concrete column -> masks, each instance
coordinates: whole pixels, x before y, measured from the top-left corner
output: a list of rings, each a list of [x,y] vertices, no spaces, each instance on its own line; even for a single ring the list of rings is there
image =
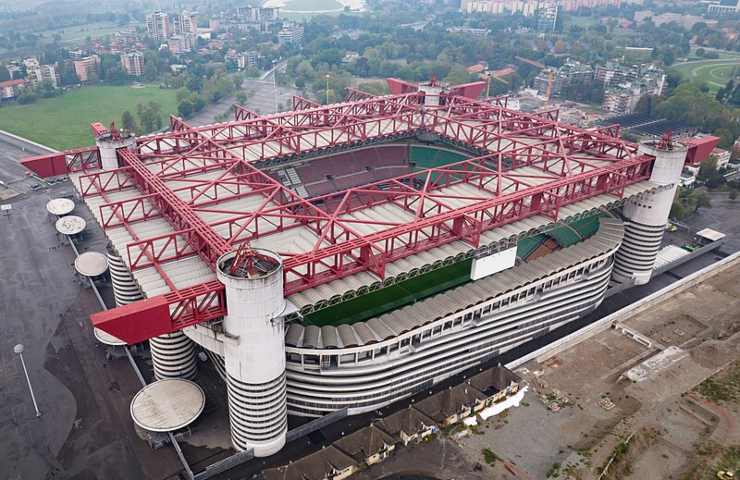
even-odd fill
[[[662,243],[662,239],[685,160],[687,149],[682,145],[675,144],[669,149],[660,148],[656,142],[647,142],[640,145],[640,153],[656,156],[650,181],[664,188],[659,191],[636,196],[627,200],[623,208],[623,215],[625,219],[625,233],[623,242],[615,257],[615,263],[613,271],[613,279],[615,283],[633,283],[637,285],[645,284],[650,280],[657,255]]]
[[[96,138],[96,144],[100,153],[102,169],[105,170],[110,170],[119,168],[118,158],[116,152],[117,149],[126,147],[133,151],[135,150],[136,142],[136,138],[133,136],[117,139],[112,139],[109,134],[107,135],[103,135]]]
[[[135,302],[143,298],[138,285],[130,272],[128,267],[120,256],[113,252],[108,251],[107,256],[109,269],[116,306],[120,306]]]
[[[232,444],[239,450],[253,449],[255,456],[262,457],[271,455],[279,451],[286,443],[287,421],[284,332],[283,313],[286,307],[286,301],[283,294],[283,267],[279,255],[265,250],[258,250],[255,265],[251,270],[232,273],[230,269],[235,257],[235,252],[226,254],[218,260],[217,278],[226,286],[226,298],[228,313],[224,318],[224,353]]]
[[[193,378],[197,372],[197,366],[194,343],[181,332],[175,332],[150,339],[149,343],[151,356],[153,365],[154,375],[157,380],[167,378]],[[143,298],[140,289],[128,267],[120,256],[113,252],[108,251],[107,257],[116,306],[120,306],[135,302]]]

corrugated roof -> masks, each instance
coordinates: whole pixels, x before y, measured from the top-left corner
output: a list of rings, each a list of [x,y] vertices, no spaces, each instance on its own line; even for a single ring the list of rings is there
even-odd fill
[[[444,292],[366,321],[348,325],[318,327],[293,323],[288,326],[286,337],[286,345],[293,347],[314,348],[338,348],[356,346],[354,339],[351,345],[346,344],[336,345],[336,339],[357,338],[359,345],[366,345],[397,336],[410,330],[495,297],[501,294],[532,282],[618,247],[623,238],[624,228],[622,222],[613,218],[601,218],[599,231],[588,239],[535,260]],[[329,332],[329,345],[315,335],[319,333]],[[333,329],[340,329],[340,334],[334,333]]]

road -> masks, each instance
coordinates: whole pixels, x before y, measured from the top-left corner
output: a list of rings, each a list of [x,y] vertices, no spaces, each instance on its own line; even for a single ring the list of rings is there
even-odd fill
[[[292,99],[294,95],[300,96],[301,92],[296,89],[282,86],[274,86],[274,70],[285,67],[286,62],[281,62],[268,71],[261,75],[259,79],[245,79],[240,90],[248,97],[244,106],[259,113],[266,114],[292,109]],[[204,125],[216,122],[216,117],[230,110],[236,102],[236,95],[225,98],[216,103],[206,106],[202,111],[197,113],[186,121],[192,125]]]

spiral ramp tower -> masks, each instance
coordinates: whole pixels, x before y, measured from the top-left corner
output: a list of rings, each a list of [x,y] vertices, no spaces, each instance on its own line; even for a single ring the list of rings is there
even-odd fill
[[[121,257],[114,252],[109,250],[107,256],[111,280],[116,306],[126,305],[142,299],[143,297],[139,288],[128,268]]]
[[[149,343],[155,378],[158,380],[168,378],[181,378],[190,379],[194,377],[197,372],[197,366],[194,343],[181,331],[163,335],[149,339]],[[143,296],[133,276],[121,257],[114,252],[109,250],[107,256],[116,307],[142,300]]]
[[[640,153],[651,155],[655,157],[650,181],[659,186],[658,190],[633,197],[626,201],[623,208],[623,215],[625,219],[625,232],[623,244],[616,254],[612,280],[617,284],[626,283],[641,285],[649,282],[662,240],[687,153],[687,147],[676,143],[664,145],[659,142],[652,141],[640,144]]]
[[[269,456],[279,451],[286,442],[287,427],[286,370],[283,317],[286,307],[286,301],[283,294],[283,268],[280,255],[261,249],[251,251],[257,258],[251,271],[235,271],[231,266],[236,262],[237,252],[227,253],[218,260],[217,277],[226,287],[227,314],[224,318],[224,357],[231,436],[234,447],[239,450],[252,450],[257,457]]]

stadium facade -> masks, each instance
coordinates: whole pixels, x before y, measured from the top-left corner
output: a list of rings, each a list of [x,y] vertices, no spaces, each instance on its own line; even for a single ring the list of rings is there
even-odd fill
[[[265,116],[238,107],[234,121],[195,128],[174,116],[168,133],[133,138],[95,124],[96,146],[28,159],[23,164],[41,176],[66,174],[110,241],[109,258],[117,308],[93,315],[93,325],[130,344],[149,341],[156,378],[195,376],[197,350],[205,351],[226,383],[232,440],[236,449],[253,449],[256,456],[272,455],[285,444],[288,414],[313,417],[346,407],[351,414],[370,411],[421,391],[453,375],[532,340],[597,308],[612,282],[648,282],[687,149],[666,141],[637,146],[619,139],[619,128],[581,129],[559,123],[556,111],[525,113],[506,109],[506,98],[475,100],[462,95],[476,88],[412,88],[404,84],[405,93],[375,97],[353,90],[345,103],[322,106],[296,96],[293,111]],[[237,256],[246,267],[234,270]]]

